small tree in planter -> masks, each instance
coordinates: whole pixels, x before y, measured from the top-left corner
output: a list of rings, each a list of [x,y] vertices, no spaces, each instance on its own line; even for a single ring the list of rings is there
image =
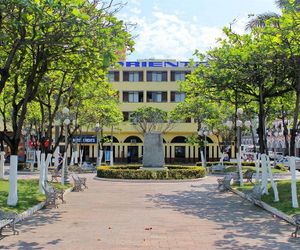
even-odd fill
[[[143,165],[146,167],[162,167],[164,164],[164,158],[163,141],[161,135],[167,131],[172,129],[174,125],[169,119],[168,112],[162,110],[157,108],[149,107],[143,107],[138,109],[130,115],[129,121],[136,127],[136,129],[144,135],[144,146]]]

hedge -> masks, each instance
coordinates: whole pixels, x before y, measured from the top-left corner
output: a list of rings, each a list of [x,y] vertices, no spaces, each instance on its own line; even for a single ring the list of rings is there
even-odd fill
[[[206,171],[204,167],[195,166],[191,167],[175,166],[170,166],[166,169],[160,170],[136,169],[136,165],[134,169],[132,166],[127,167],[125,166],[110,167],[108,166],[102,167],[97,167],[97,177],[105,178],[128,179],[156,179],[160,180],[167,179],[191,179],[202,178],[206,176]]]
[[[223,165],[228,166],[232,166],[237,165],[237,162],[229,162],[225,161],[224,160]],[[255,162],[242,162],[242,166],[255,166]],[[219,163],[220,162],[208,162],[205,164],[209,167],[213,165],[215,165]],[[196,166],[202,166],[202,162],[196,162]]]

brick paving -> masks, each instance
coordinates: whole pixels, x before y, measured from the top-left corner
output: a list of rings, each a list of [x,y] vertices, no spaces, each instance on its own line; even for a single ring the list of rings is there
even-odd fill
[[[4,233],[9,235],[0,240],[0,249],[121,249],[242,249],[300,249],[300,239],[289,238],[294,227],[276,218],[270,214],[231,193],[219,193],[216,189],[216,177],[211,176],[200,181],[194,182],[166,183],[139,183],[102,181],[93,179],[93,174],[85,175],[88,179],[89,189],[79,193],[71,193],[66,196],[67,203],[60,205],[58,209],[43,209],[17,226],[20,231],[19,235],[14,236],[9,232]]]

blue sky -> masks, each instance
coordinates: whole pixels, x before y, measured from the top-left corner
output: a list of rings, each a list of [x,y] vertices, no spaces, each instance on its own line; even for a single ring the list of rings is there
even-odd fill
[[[249,21],[248,14],[257,14],[267,12],[279,12],[275,4],[275,0],[127,0],[127,5],[118,13],[118,17],[128,22],[137,24],[136,29],[131,32],[136,38],[134,39],[136,43],[135,50],[132,54],[127,56],[127,60],[146,59],[169,59],[186,60],[192,57],[193,53],[197,49],[204,52],[211,47],[216,46],[216,39],[222,36],[222,28],[229,25],[230,23],[234,23],[232,26],[236,32],[244,33],[245,24]]]

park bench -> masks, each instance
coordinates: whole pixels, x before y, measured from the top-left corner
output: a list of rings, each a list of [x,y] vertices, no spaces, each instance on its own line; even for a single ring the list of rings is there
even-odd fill
[[[19,234],[19,233],[15,228],[15,222],[17,217],[17,213],[11,213],[5,212],[1,210],[0,211],[0,235],[2,235],[2,232],[4,228],[6,228],[10,227],[12,230],[14,234]]]
[[[246,183],[247,182],[253,183],[252,180],[254,173],[253,171],[249,170],[247,170],[243,175],[243,179],[246,179]]]
[[[73,173],[72,177],[74,181],[74,187],[73,191],[79,192],[77,191],[83,191],[83,188],[86,188],[84,189],[88,188],[86,182],[86,178],[84,177],[79,177],[78,175],[74,174]]]
[[[222,191],[226,191],[230,189],[230,185],[231,181],[233,178],[231,174],[228,174],[226,175],[222,178],[217,179],[218,185],[218,190]]]
[[[224,172],[225,170],[225,166],[222,164],[218,164],[216,165],[212,165],[211,170],[212,173],[217,172]]]
[[[262,189],[261,185],[257,184],[258,185],[254,185],[254,186],[250,192],[246,193],[246,198],[254,204],[260,206],[261,204],[261,199],[263,192],[263,187]]]
[[[59,182],[58,178],[61,178],[61,174],[60,170],[56,169],[51,173],[51,181],[52,183],[55,179],[57,181],[55,182]]]
[[[297,237],[297,233],[300,228],[300,214],[296,214],[292,216],[292,218],[294,221],[296,227],[295,231],[290,235],[293,237]]]
[[[44,186],[43,184],[43,189],[45,193],[46,197],[45,206],[48,207],[58,207],[56,200],[59,199],[63,202],[61,203],[65,203],[64,196],[63,198],[64,192],[64,190],[57,189],[53,187],[47,182],[46,181]]]

